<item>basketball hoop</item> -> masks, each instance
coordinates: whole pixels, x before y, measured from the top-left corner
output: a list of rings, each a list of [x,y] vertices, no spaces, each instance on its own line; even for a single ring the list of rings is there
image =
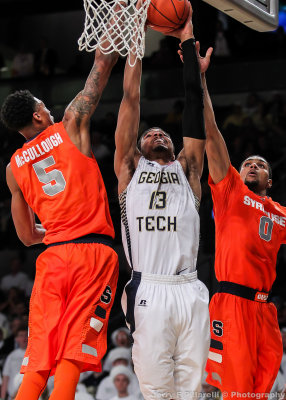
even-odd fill
[[[145,47],[145,24],[147,17],[147,11],[151,0],[142,1],[140,5],[136,7],[137,0],[84,0],[85,18],[84,30],[78,42],[80,52],[84,49],[89,52],[95,51],[97,47],[105,54],[109,54],[114,51],[118,52],[121,56],[125,56],[129,55],[129,63],[132,67],[135,63],[137,58],[142,59],[144,55]],[[135,56],[132,62],[130,57],[131,53]]]

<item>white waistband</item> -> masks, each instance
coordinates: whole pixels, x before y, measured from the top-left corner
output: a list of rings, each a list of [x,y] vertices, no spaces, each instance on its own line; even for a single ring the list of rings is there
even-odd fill
[[[141,275],[141,281],[146,281],[154,283],[171,284],[179,284],[188,283],[197,280],[197,271],[193,271],[195,272],[185,274],[177,275],[164,275],[156,274],[144,273],[140,273]]]

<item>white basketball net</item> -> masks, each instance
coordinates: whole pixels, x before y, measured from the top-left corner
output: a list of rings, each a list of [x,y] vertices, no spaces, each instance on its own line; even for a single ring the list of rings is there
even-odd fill
[[[104,54],[109,54],[114,51],[118,52],[121,56],[129,55],[129,62],[131,66],[135,64],[137,58],[142,59],[144,55],[145,47],[145,32],[144,28],[147,17],[147,11],[151,0],[141,0],[137,6],[137,0],[84,0],[84,7],[86,15],[85,19],[84,30],[78,42],[80,51],[84,49],[89,52],[96,50],[99,47]],[[130,56],[132,53],[135,57],[131,60]]]

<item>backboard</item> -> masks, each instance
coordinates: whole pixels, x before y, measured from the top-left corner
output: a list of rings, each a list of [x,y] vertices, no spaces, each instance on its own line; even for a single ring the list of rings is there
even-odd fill
[[[278,24],[279,0],[203,0],[207,3],[211,5],[244,24],[249,27],[255,30],[262,32],[268,31],[272,31],[276,29]]]

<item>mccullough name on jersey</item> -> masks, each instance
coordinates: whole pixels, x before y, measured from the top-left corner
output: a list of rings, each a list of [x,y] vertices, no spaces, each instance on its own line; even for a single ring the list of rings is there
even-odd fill
[[[54,147],[58,147],[59,145],[63,143],[63,139],[59,133],[56,133],[41,141],[41,143],[37,144],[34,146],[29,147],[25,150],[23,150],[21,154],[15,156],[15,160],[18,167],[22,166],[26,163],[28,163],[40,157],[45,154],[50,152]]]

